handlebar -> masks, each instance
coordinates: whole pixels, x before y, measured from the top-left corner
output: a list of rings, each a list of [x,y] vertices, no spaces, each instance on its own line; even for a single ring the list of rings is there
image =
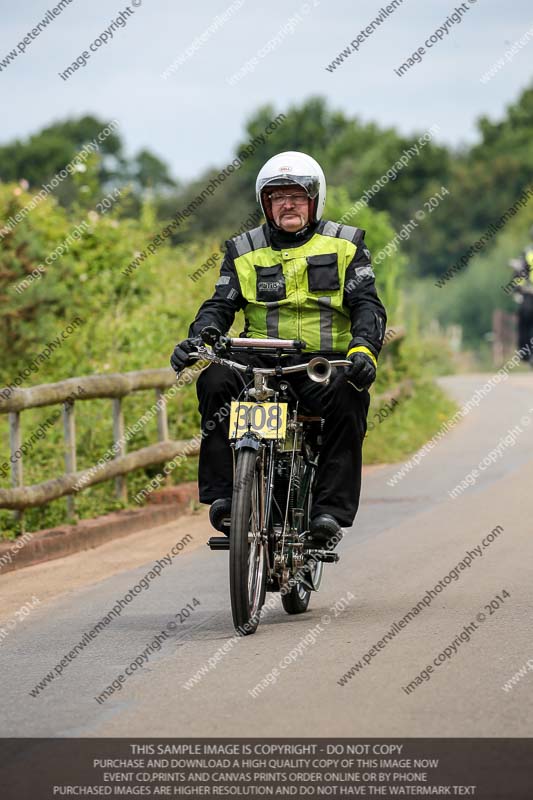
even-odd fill
[[[309,366],[317,359],[312,359],[308,362],[303,364],[287,366],[287,367],[268,368],[254,367],[252,369],[254,373],[268,376],[281,375],[298,372],[309,371]],[[246,372],[248,367],[237,362],[221,358],[215,357],[209,359],[238,370],[242,372]],[[328,363],[331,367],[342,366],[352,366],[351,362],[343,359],[333,360],[329,360],[322,357],[316,357]]]
[[[286,353],[301,352],[306,343],[300,340],[270,339],[264,339],[222,336],[214,327],[209,326],[201,331],[198,341],[198,348],[196,352],[191,352],[189,358],[193,360],[203,359],[220,364],[244,373],[250,369],[250,365],[245,365],[220,355],[229,349],[236,350],[258,352],[271,352],[275,350],[282,350]],[[267,377],[307,371],[311,378],[316,381],[324,381],[329,379],[329,375],[332,367],[352,367],[352,362],[346,359],[336,359],[330,360],[320,356],[316,356],[306,363],[281,367],[252,367],[253,373]],[[208,344],[212,346],[212,350],[208,349]],[[323,372],[323,377],[318,376]]]

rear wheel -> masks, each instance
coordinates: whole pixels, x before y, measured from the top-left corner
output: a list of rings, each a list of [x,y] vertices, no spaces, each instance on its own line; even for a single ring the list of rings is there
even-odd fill
[[[308,587],[306,580],[299,581],[292,587],[290,591],[282,595],[282,603],[286,612],[290,614],[295,614],[304,613],[308,607],[311,595],[311,591]],[[314,564],[309,562],[305,566],[310,568],[304,574],[309,576],[310,585],[313,585],[313,591],[318,591],[322,579],[323,563],[317,560]]]
[[[311,560],[306,563],[303,575],[307,580],[296,582],[289,591],[282,595],[282,603],[285,611],[289,614],[297,614],[304,613],[308,607],[312,590],[308,587],[312,586],[314,591],[318,591],[322,579],[323,563],[319,561],[314,562]],[[312,502],[312,491],[310,487],[306,498],[305,507],[304,530],[309,530],[310,516]]]
[[[245,447],[238,450],[232,504],[230,535],[230,590],[233,621],[237,632],[243,635],[255,634],[259,621],[260,611],[264,601],[266,589],[266,548],[261,535],[263,525],[264,503],[264,480],[259,451]]]
[[[304,613],[307,609],[309,604],[311,592],[300,582],[299,582],[294,585],[290,591],[282,595],[282,603],[286,612],[290,614],[295,614]]]

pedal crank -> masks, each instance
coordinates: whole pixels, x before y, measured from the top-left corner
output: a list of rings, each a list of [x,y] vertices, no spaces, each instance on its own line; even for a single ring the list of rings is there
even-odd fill
[[[229,537],[225,536],[219,537],[212,537],[208,540],[207,545],[211,550],[230,550],[230,542]]]
[[[337,563],[340,559],[339,554],[331,551],[316,549],[312,548],[306,549],[305,553],[310,556],[312,555],[315,560],[320,561],[326,563]]]

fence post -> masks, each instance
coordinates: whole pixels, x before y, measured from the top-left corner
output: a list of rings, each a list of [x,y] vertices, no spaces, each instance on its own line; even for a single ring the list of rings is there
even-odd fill
[[[8,416],[9,420],[10,445],[11,465],[11,483],[13,488],[23,487],[23,475],[22,452],[20,452],[21,444],[21,435],[20,412],[9,412]],[[24,532],[24,511],[14,511],[14,517],[15,523],[20,523],[22,532]]]
[[[165,441],[169,440],[167,406],[166,397],[163,390],[158,387],[155,391],[156,396],[157,414],[158,441]],[[171,476],[169,474],[165,476],[164,483],[168,486],[172,484]]]
[[[122,406],[122,398],[113,398],[113,437],[116,448],[115,458],[126,455],[126,445],[124,437],[124,420]],[[117,476],[115,479],[115,490],[117,498],[123,502],[127,502],[127,482],[125,476]]]
[[[65,470],[66,474],[71,474],[77,472],[76,437],[75,428],[74,401],[67,401],[63,403],[62,409],[65,445]],[[71,516],[75,516],[76,511],[74,495],[67,495],[66,499],[67,507],[67,513]]]
[[[166,441],[169,439],[168,432],[168,424],[166,400],[165,394],[161,388],[156,388],[155,392],[156,396],[157,414],[158,440],[161,441]]]

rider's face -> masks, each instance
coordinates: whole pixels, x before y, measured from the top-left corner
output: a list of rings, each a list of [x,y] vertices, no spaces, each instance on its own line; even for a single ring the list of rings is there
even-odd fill
[[[288,198],[284,203],[276,202],[272,202],[272,216],[277,226],[288,232],[297,232],[307,225],[309,218],[309,208],[307,200],[303,203],[295,202],[292,198]],[[304,190],[295,184],[294,186],[287,186],[275,187],[274,192],[275,195],[292,195],[305,194]]]

